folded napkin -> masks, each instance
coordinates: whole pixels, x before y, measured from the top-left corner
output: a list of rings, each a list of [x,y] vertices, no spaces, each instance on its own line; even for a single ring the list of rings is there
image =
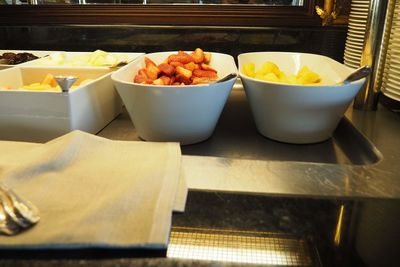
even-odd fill
[[[172,214],[172,210],[183,210],[186,198],[186,186],[180,174],[181,151],[178,143],[165,143],[130,141],[114,141],[79,131],[74,131],[44,144],[40,144],[0,141],[0,178],[4,184],[14,189],[20,196],[29,200],[39,208],[41,219],[37,225],[23,233],[12,237],[0,236],[0,248],[79,248],[89,247],[156,248],[165,248],[168,242]]]

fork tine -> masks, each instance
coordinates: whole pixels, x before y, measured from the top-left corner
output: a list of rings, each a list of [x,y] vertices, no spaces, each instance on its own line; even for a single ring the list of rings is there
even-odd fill
[[[40,220],[39,211],[36,206],[33,205],[30,201],[23,199],[16,194],[12,189],[8,189],[7,193],[12,202],[14,207],[14,211],[16,215],[22,218],[31,224],[35,224],[36,223]]]
[[[29,226],[30,225],[23,220],[20,220],[14,211],[14,208],[10,199],[7,194],[3,191],[0,195],[0,200],[5,212],[5,213],[7,216],[8,221],[11,221],[19,226],[24,228]]]
[[[4,194],[1,191],[0,193],[0,234],[9,235],[7,236],[18,234],[16,233],[20,232],[21,228],[11,220],[8,218],[10,217],[6,211],[5,208],[2,195]]]
[[[21,227],[27,228],[38,222],[40,218],[38,209],[33,204],[28,201],[21,198],[14,191],[3,184],[0,183],[0,196],[5,213],[7,214],[12,221]]]

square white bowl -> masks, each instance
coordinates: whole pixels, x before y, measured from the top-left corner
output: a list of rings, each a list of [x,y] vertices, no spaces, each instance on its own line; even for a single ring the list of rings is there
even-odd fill
[[[208,138],[212,135],[221,113],[236,79],[236,77],[224,82],[208,84],[177,86],[162,86],[134,83],[133,80],[139,69],[144,68],[144,57],[148,57],[157,64],[162,63],[168,56],[178,52],[158,52],[144,55],[112,74],[112,78],[133,123],[140,137],[145,140],[152,141],[162,141],[179,142],[183,145],[196,143],[204,140]],[[227,54],[213,53],[210,66],[217,70],[217,75],[221,78],[231,73],[237,73],[237,69],[233,57]]]
[[[21,86],[37,82],[41,82],[48,73],[55,75],[72,75],[78,77],[77,84],[86,79],[94,79],[90,82],[67,93],[48,91],[14,90],[0,90],[0,140],[11,140],[41,142],[47,141],[73,130],[80,130],[95,134],[102,129],[122,111],[122,102],[112,83],[110,70],[105,69],[53,68],[45,68],[21,66],[0,71],[0,85],[15,88],[21,88]]]
[[[366,78],[347,84],[338,84],[346,78],[354,70],[328,57],[314,54],[289,52],[252,52],[238,55],[239,72],[250,106],[257,129],[263,136],[279,141],[298,144],[319,142],[329,139],[332,135],[342,117],[354,98],[365,82]],[[321,75],[321,85],[299,85],[269,82],[249,77],[243,73],[243,65],[247,63],[255,63],[257,71],[265,61],[271,61],[278,65],[282,71],[288,75],[297,73],[304,65]]]
[[[54,53],[58,51],[54,51],[36,50],[0,50],[0,54],[6,53],[7,52],[11,52],[16,54],[19,53],[30,53],[40,58],[34,60],[18,64],[14,65],[2,64],[0,64],[0,70],[9,68],[22,65],[23,64],[37,60],[41,58],[49,55],[52,53]]]

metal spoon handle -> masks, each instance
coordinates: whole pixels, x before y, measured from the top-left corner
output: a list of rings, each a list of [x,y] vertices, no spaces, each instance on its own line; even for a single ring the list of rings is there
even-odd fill
[[[237,73],[231,73],[222,78],[216,81],[215,83],[219,83],[227,81],[233,78],[237,77]]]
[[[62,92],[67,93],[69,92],[70,87],[74,84],[77,79],[77,77],[73,76],[54,76],[54,78],[60,87],[62,91]]]
[[[369,76],[372,71],[372,70],[371,66],[367,65],[365,65],[359,68],[347,77],[343,82],[345,84],[355,81],[356,81],[363,78]]]

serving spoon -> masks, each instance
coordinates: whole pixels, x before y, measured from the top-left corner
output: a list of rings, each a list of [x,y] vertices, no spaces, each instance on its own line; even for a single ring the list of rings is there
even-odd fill
[[[231,73],[218,80],[212,83],[219,83],[227,81],[233,78],[236,78],[238,76],[237,73]]]
[[[371,66],[368,65],[364,65],[357,69],[352,73],[345,79],[343,81],[341,84],[347,84],[361,79],[365,77],[369,76],[372,71],[372,70]]]
[[[72,76],[65,76],[57,75],[59,76],[54,76],[54,78],[58,84],[61,88],[62,92],[67,93],[68,93],[71,86],[76,82],[77,78],[78,77]]]

